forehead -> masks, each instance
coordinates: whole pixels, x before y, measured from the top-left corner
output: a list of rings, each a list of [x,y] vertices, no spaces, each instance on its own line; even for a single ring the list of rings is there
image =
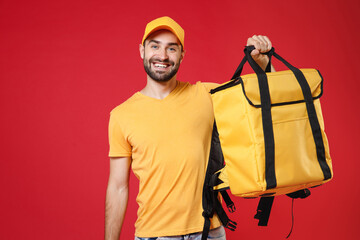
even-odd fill
[[[181,45],[179,40],[178,39],[175,34],[168,30],[158,30],[149,35],[149,36],[146,40],[147,42],[153,40],[166,44],[173,43],[177,43],[175,44]]]

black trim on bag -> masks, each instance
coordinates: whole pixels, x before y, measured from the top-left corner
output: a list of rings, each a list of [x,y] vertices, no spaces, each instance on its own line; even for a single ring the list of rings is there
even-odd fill
[[[220,91],[242,84],[242,90],[245,97],[250,105],[257,108],[261,108],[261,104],[255,104],[250,100],[246,94],[245,86],[241,77],[237,77],[237,78],[225,84],[214,89],[211,89],[210,93],[213,94]],[[289,101],[288,102],[272,103],[271,106],[272,107],[287,105],[302,103],[306,102],[304,98],[303,100]],[[323,94],[323,78],[320,72],[316,69],[321,79],[320,86],[320,92],[318,96],[313,97],[313,101],[314,100],[321,98]]]
[[[241,83],[242,83],[242,81],[241,77],[237,77],[239,78],[236,78],[227,83],[216,88],[210,90],[210,94],[213,94],[219,91],[235,86]]]

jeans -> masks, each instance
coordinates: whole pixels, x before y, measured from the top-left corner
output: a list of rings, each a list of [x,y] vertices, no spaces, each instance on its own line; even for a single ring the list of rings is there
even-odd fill
[[[186,235],[176,236],[163,237],[143,238],[135,237],[135,240],[201,240],[202,234],[202,232],[197,232],[199,233],[194,233]],[[226,240],[225,231],[222,225],[220,227],[210,230],[207,240]]]

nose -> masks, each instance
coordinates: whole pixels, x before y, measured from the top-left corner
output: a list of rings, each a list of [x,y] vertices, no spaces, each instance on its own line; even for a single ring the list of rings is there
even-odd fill
[[[158,55],[161,60],[165,60],[169,58],[168,57],[167,52],[165,48],[161,48],[158,54]]]

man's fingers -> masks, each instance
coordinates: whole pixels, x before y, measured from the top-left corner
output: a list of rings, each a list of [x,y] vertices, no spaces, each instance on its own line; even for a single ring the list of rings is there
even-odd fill
[[[260,47],[259,48],[258,50],[262,53],[267,51],[268,46],[266,45],[268,45],[266,39],[261,35],[257,35],[259,36],[255,36],[255,38],[258,42]]]
[[[261,52],[267,52],[268,50],[268,42],[265,38],[264,36],[260,35],[258,35],[258,39],[260,40],[261,50]]]
[[[251,52],[251,56],[254,56],[260,54],[259,50],[255,49]]]
[[[272,47],[272,44],[270,40],[267,36],[264,36],[264,39],[267,41],[268,45],[268,51],[270,51]]]
[[[258,35],[254,35],[254,36],[248,39],[247,43],[248,47],[250,45],[254,45],[254,46],[257,51],[254,50],[251,55],[256,55],[260,53],[264,53],[269,51],[270,49],[271,51],[272,46],[271,42],[267,36]]]

